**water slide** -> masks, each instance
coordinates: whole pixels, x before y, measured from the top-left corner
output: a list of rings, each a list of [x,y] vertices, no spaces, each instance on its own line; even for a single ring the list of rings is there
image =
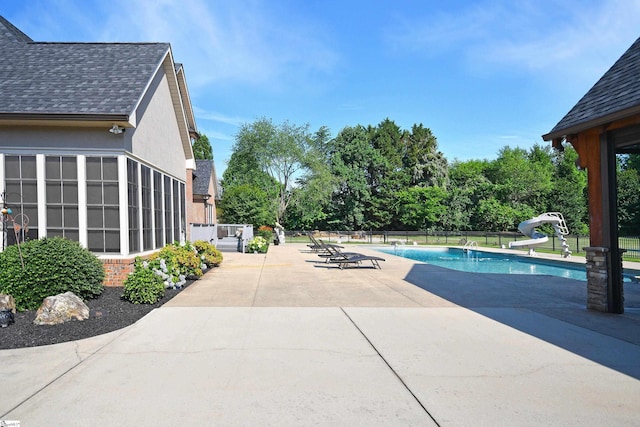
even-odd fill
[[[518,226],[519,231],[531,239],[509,242],[509,248],[522,247],[530,247],[529,254],[534,255],[533,247],[547,242],[549,238],[546,234],[539,232],[536,228],[544,224],[552,224],[557,236],[561,243],[563,256],[567,257],[571,255],[568,245],[564,236],[568,234],[568,230],[562,214],[558,212],[548,212],[522,222]]]

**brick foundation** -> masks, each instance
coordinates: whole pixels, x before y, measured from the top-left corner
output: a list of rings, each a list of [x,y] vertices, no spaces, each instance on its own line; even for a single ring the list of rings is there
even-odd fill
[[[121,259],[101,259],[105,272],[104,286],[109,287],[122,287],[124,281],[127,277],[134,269],[135,261],[137,257]],[[144,259],[149,257],[147,256],[141,256]]]

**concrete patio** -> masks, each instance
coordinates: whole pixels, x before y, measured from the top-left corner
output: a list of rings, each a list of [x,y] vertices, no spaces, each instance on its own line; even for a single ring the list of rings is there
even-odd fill
[[[44,347],[0,351],[0,374],[5,388],[0,403],[0,420],[20,420],[23,426],[58,425],[125,425],[148,426],[179,425],[438,425],[442,426],[587,425],[639,425],[640,409],[640,284],[629,285],[625,290],[627,311],[621,316],[586,311],[586,283],[556,277],[460,273],[388,255],[380,270],[365,268],[340,269],[324,263],[303,244],[272,246],[266,255],[227,253],[222,265],[129,328],[89,339]],[[361,246],[349,250],[379,255],[372,248]]]

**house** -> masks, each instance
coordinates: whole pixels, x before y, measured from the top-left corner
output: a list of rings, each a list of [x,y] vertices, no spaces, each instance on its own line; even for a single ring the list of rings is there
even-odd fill
[[[148,255],[169,243],[189,239],[193,201],[192,186],[193,176],[198,173],[191,145],[197,133],[183,66],[175,62],[169,43],[69,43],[35,42],[0,15],[0,175],[0,202],[11,209],[12,214],[3,216],[3,237],[0,250],[20,239],[59,236],[78,241],[102,259],[107,272],[107,285],[118,285],[131,269],[135,257]]]
[[[216,172],[213,160],[196,160],[196,168],[192,173],[192,184],[193,188],[192,193],[193,195],[190,212],[191,224],[203,224],[208,225],[217,223],[216,206],[215,201],[219,200],[219,193]]]
[[[550,132],[542,136],[545,141],[551,141],[555,148],[562,149],[564,143],[570,143],[579,154],[579,166],[588,171],[588,199],[590,234],[590,246],[586,248],[588,277],[587,294],[587,309],[612,313],[624,313],[624,299],[622,265],[622,251],[619,246],[618,239],[616,161],[616,154],[640,154],[640,56],[640,39],[637,39],[631,46],[555,126]]]

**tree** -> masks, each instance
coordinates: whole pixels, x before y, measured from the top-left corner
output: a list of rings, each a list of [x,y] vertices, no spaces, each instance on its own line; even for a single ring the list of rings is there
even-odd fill
[[[570,233],[577,234],[588,234],[588,211],[586,191],[587,191],[587,175],[585,170],[579,170],[576,164],[578,158],[578,154],[571,146],[567,146],[561,151],[556,151],[554,158],[554,167],[555,169],[552,180],[552,185],[553,189],[549,198],[548,211],[557,211],[562,213]]]
[[[241,126],[236,138],[234,150],[243,161],[238,163],[238,169],[242,169],[242,173],[257,176],[261,182],[265,174],[270,177],[272,183],[276,183],[275,188],[268,190],[269,195],[275,193],[275,207],[273,223],[282,221],[294,194],[292,187],[296,176],[304,175],[309,164],[308,159],[309,153],[312,147],[310,135],[308,129],[309,125],[300,126],[291,124],[287,121],[277,126],[272,123],[271,119],[261,118],[252,123],[246,123]]]
[[[292,191],[292,197],[282,224],[288,229],[305,230],[325,227],[333,189],[337,179],[332,175],[329,165],[329,151],[330,133],[328,128],[323,126],[314,135],[311,140],[311,149],[307,152],[306,163],[307,173],[296,180],[296,184]]]
[[[327,221],[333,228],[358,230],[366,227],[365,217],[367,205],[371,198],[371,188],[368,181],[368,166],[371,158],[378,155],[369,142],[367,131],[363,126],[359,125],[354,127],[344,127],[330,143],[330,153],[331,171],[336,179],[331,201],[331,211]]]
[[[424,187],[414,186],[398,192],[397,197],[397,207],[400,221],[405,227],[416,230],[426,230],[433,227],[440,222],[443,215],[446,209],[443,203],[446,197],[446,191],[439,187]]]
[[[492,185],[485,176],[485,171],[489,162],[485,160],[472,160],[463,162],[455,160],[449,168],[448,174],[450,182],[448,189],[446,203],[447,208],[442,218],[442,225],[444,230],[472,230],[477,228],[473,221],[476,216],[475,214],[479,200],[492,193],[489,189]]]
[[[409,176],[411,185],[434,186],[446,188],[448,181],[448,167],[446,159],[443,154],[437,148],[437,140],[429,128],[425,128],[422,124],[416,125],[414,124],[410,133],[406,134],[406,148],[403,160],[403,165]]]
[[[640,156],[634,154],[620,157],[620,165],[617,177],[618,207],[618,221],[620,234],[626,236],[640,236]]]
[[[201,134],[199,138],[195,140],[192,147],[195,159],[202,160],[213,160],[213,155],[212,148],[210,142],[208,138],[205,134]]]
[[[223,221],[227,223],[241,224],[266,225],[273,225],[273,210],[272,202],[267,193],[258,187],[248,184],[239,184],[231,187],[225,190],[218,205]]]
[[[547,201],[552,188],[553,164],[551,158],[550,149],[544,149],[535,145],[528,154],[525,149],[505,147],[500,150],[498,158],[492,162],[487,171],[487,175],[490,181],[496,185],[497,198],[500,202],[512,205],[528,205],[535,211],[542,213],[547,210]]]

